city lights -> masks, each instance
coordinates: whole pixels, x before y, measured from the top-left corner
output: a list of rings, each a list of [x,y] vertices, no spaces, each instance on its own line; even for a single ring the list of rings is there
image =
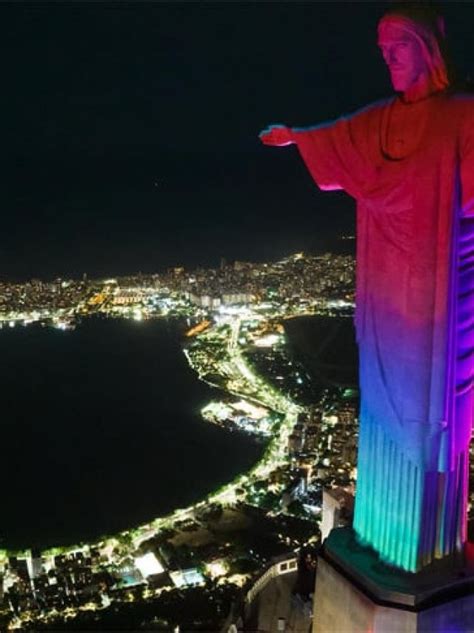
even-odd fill
[[[135,558],[135,565],[145,578],[151,575],[155,574],[159,574],[165,571],[163,567],[156,557],[152,552],[148,552],[148,553],[140,557]]]
[[[40,598],[48,606],[47,617],[40,611],[12,611],[10,628],[21,628],[22,623],[33,621],[53,623],[76,617],[81,611],[95,611],[126,602],[157,599],[161,592],[204,586],[213,579],[221,586],[241,587],[251,576],[236,567],[240,557],[229,538],[223,554],[213,534],[216,523],[249,526],[256,511],[271,525],[294,516],[308,525],[303,541],[313,538],[320,516],[322,486],[349,484],[354,476],[356,424],[355,393],[342,390],[325,391],[314,405],[301,405],[297,395],[307,388],[304,368],[288,353],[285,320],[301,316],[348,316],[352,313],[354,262],[352,257],[326,255],[310,257],[301,253],[271,264],[237,264],[224,270],[199,270],[189,275],[176,268],[162,274],[101,280],[61,280],[20,284],[0,284],[4,303],[0,305],[0,326],[38,323],[64,330],[75,328],[85,317],[123,318],[138,322],[150,319],[176,318],[188,323],[181,342],[187,362],[199,378],[227,393],[219,399],[208,402],[201,410],[202,418],[231,432],[246,433],[265,445],[262,458],[250,469],[199,502],[102,541],[74,548],[55,548],[34,556],[29,550],[13,558],[8,551],[0,561],[4,590],[15,591],[30,606]],[[202,538],[209,552],[193,558],[173,559],[181,549],[170,537],[162,550],[154,542],[168,534],[177,534],[178,542],[191,543]],[[251,568],[259,567],[265,562],[265,554],[251,548],[246,553]],[[300,546],[298,532],[277,541]]]

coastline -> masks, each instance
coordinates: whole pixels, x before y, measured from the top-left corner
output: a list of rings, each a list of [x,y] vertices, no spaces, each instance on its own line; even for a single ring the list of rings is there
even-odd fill
[[[235,492],[237,488],[245,490],[251,477],[266,477],[272,468],[285,462],[285,448],[288,437],[296,421],[298,408],[283,397],[280,400],[273,387],[269,387],[269,398],[258,399],[250,390],[223,389],[223,386],[209,380],[200,372],[199,368],[187,352],[186,345],[182,345],[182,350],[189,365],[199,380],[224,393],[261,406],[272,408],[276,404],[283,408],[294,407],[290,416],[274,427],[277,431],[277,435],[269,440],[260,458],[251,469],[239,474],[229,481],[219,486],[204,497],[184,508],[176,508],[172,512],[157,516],[149,521],[109,535],[105,534],[93,539],[72,544],[40,548],[40,556],[47,558],[81,551],[85,548],[108,548],[112,543],[122,540],[128,540],[135,549],[140,543],[163,530],[168,528],[171,523],[185,520],[191,516],[195,510],[202,510],[206,505],[215,503],[228,504],[236,503],[240,498]],[[0,548],[0,564],[5,564],[8,558],[14,556],[19,558],[26,557],[31,554],[31,547],[21,548]],[[247,380],[251,372],[240,356],[238,371],[247,372]]]

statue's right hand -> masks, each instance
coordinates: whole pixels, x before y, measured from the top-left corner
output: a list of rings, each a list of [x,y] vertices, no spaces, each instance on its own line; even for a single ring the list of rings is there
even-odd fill
[[[259,137],[263,144],[273,146],[284,146],[292,144],[295,142],[290,128],[282,125],[271,125],[263,130],[259,135]]]

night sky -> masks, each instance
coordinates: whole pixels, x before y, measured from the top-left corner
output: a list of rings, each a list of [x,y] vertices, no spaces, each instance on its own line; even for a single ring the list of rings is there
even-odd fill
[[[261,146],[256,135],[270,122],[304,126],[328,120],[391,93],[388,78],[376,46],[376,22],[386,3],[369,2],[259,3],[132,3],[68,2],[4,3],[0,5],[2,116],[0,279],[88,275],[93,276],[159,271],[173,265],[217,265],[221,257],[261,261],[281,257],[297,250],[324,248],[338,234],[354,231],[353,202],[342,193],[322,194],[314,186],[294,148],[275,149]],[[463,76],[474,71],[474,3],[449,2],[445,12],[453,57]]]

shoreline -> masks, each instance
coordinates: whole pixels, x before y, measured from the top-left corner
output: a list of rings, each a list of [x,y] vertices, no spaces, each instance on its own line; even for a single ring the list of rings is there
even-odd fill
[[[207,505],[215,503],[230,504],[235,503],[239,500],[235,493],[236,488],[244,489],[252,475],[260,478],[269,474],[268,460],[278,458],[277,465],[283,465],[281,443],[286,445],[288,436],[296,422],[296,418],[299,408],[281,395],[287,406],[295,407],[290,418],[284,418],[278,426],[276,437],[268,441],[260,458],[251,468],[220,485],[193,503],[183,508],[176,508],[171,512],[155,517],[149,521],[109,535],[105,534],[91,540],[81,541],[68,545],[55,545],[48,547],[0,548],[0,564],[4,564],[9,557],[25,558],[31,555],[33,549],[39,550],[40,556],[47,558],[54,556],[82,551],[88,548],[96,548],[101,549],[105,545],[125,539],[130,539],[136,548],[135,543],[144,541],[167,528],[167,524],[188,518],[196,510],[200,510]],[[181,350],[185,355],[189,366],[200,381],[219,391],[227,397],[232,396],[269,408],[269,403],[258,399],[253,395],[232,389],[226,389],[204,377],[187,352],[185,344],[181,343]],[[206,424],[212,423],[203,417],[201,412],[201,416]],[[224,428],[227,433],[232,432],[230,429]]]

